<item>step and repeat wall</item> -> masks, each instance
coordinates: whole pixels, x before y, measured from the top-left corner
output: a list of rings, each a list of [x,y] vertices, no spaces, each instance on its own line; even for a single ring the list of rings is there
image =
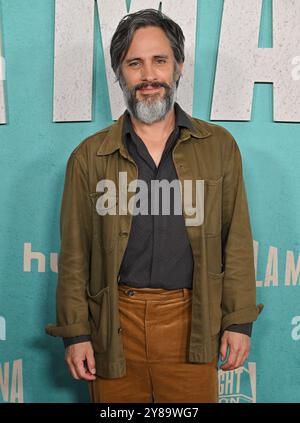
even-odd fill
[[[0,230],[0,402],[89,402],[86,382],[73,380],[65,366],[63,340],[45,335],[44,326],[55,321],[55,295],[59,246],[59,215],[66,164],[71,151],[87,136],[111,124],[124,111],[123,96],[110,68],[109,43],[118,22],[127,13],[150,7],[161,10],[180,24],[186,36],[186,61],[183,77],[180,82],[177,100],[186,111],[201,119],[224,126],[234,135],[241,152],[253,234],[257,287],[257,303],[263,303],[265,308],[253,326],[250,355],[243,366],[231,372],[219,372],[219,388],[220,402],[300,402],[300,394],[300,150],[300,2],[289,0],[131,0],[0,0],[0,177],[1,183]]]

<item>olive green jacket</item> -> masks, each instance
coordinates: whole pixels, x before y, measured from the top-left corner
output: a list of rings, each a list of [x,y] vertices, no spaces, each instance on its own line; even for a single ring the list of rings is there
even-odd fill
[[[103,377],[116,378],[126,375],[126,363],[123,346],[118,307],[118,273],[127,244],[131,226],[132,213],[100,215],[96,209],[96,201],[102,193],[96,191],[97,182],[104,179],[115,181],[117,194],[115,199],[118,207],[119,185],[119,172],[126,172],[128,184],[138,178],[137,167],[122,141],[123,114],[114,124],[92,135],[80,143],[69,157],[66,170],[60,220],[61,247],[58,266],[56,325],[48,324],[45,330],[48,334],[61,337],[73,337],[79,335],[91,335],[96,363],[96,374]],[[242,168],[241,156],[237,143],[228,131],[223,127],[188,116],[192,121],[195,130],[181,128],[179,137],[172,153],[178,177],[183,187],[185,180],[204,180],[204,222],[200,225],[186,227],[194,258],[192,305],[192,317],[188,356],[189,362],[200,363],[209,362],[218,352],[221,332],[230,325],[255,321],[263,308],[262,304],[256,305],[256,288],[252,236]],[[183,210],[185,219],[191,217]],[[128,193],[129,200],[134,193]]]

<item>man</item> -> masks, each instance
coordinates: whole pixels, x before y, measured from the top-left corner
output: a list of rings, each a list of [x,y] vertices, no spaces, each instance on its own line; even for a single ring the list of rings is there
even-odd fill
[[[91,400],[97,402],[218,402],[218,356],[227,361],[220,368],[226,371],[241,367],[249,355],[251,326],[264,306],[255,302],[255,277],[251,230],[239,148],[230,133],[222,127],[193,118],[183,111],[175,100],[184,61],[184,36],[180,27],[165,15],[153,9],[147,9],[126,16],[120,22],[112,39],[110,51],[112,66],[123,92],[127,109],[116,123],[84,140],[72,153],[68,161],[61,212],[61,246],[57,295],[57,325],[47,325],[47,334],[64,337],[67,364],[73,377],[89,381]],[[182,208],[181,215],[175,211],[181,198],[178,194],[186,181],[202,181],[204,189],[204,220],[191,224],[190,210]],[[167,213],[163,206],[156,207],[159,199],[151,190],[155,182],[174,182],[174,192],[168,198]],[[126,199],[124,212],[124,195],[130,193]]]

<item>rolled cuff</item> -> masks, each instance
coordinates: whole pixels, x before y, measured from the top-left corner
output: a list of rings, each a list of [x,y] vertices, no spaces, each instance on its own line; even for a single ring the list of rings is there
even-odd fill
[[[251,323],[234,324],[227,327],[226,328],[225,330],[239,333],[247,335],[250,337],[251,337],[252,329],[253,322],[249,322]]]
[[[64,346],[65,348],[71,345],[73,345],[79,343],[91,341],[91,336],[89,335],[82,335],[78,336],[65,338],[63,338]]]
[[[48,335],[67,338],[68,337],[73,337],[83,335],[90,335],[91,333],[90,325],[88,321],[83,323],[78,323],[62,326],[57,326],[52,324],[48,324],[45,328],[45,330]]]
[[[264,306],[263,304],[259,304],[255,306],[243,309],[230,313],[223,317],[222,321],[221,330],[222,331],[226,329],[226,327],[227,327],[233,324],[239,324],[252,322],[256,320],[258,316],[261,312],[263,310]]]

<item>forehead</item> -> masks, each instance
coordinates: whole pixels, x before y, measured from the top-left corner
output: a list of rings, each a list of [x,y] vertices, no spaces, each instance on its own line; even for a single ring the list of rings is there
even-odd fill
[[[170,41],[163,30],[157,27],[143,27],[136,30],[134,34],[130,45],[127,53],[124,59],[127,59],[131,57],[141,57],[155,55],[164,53],[173,56],[173,53]]]

